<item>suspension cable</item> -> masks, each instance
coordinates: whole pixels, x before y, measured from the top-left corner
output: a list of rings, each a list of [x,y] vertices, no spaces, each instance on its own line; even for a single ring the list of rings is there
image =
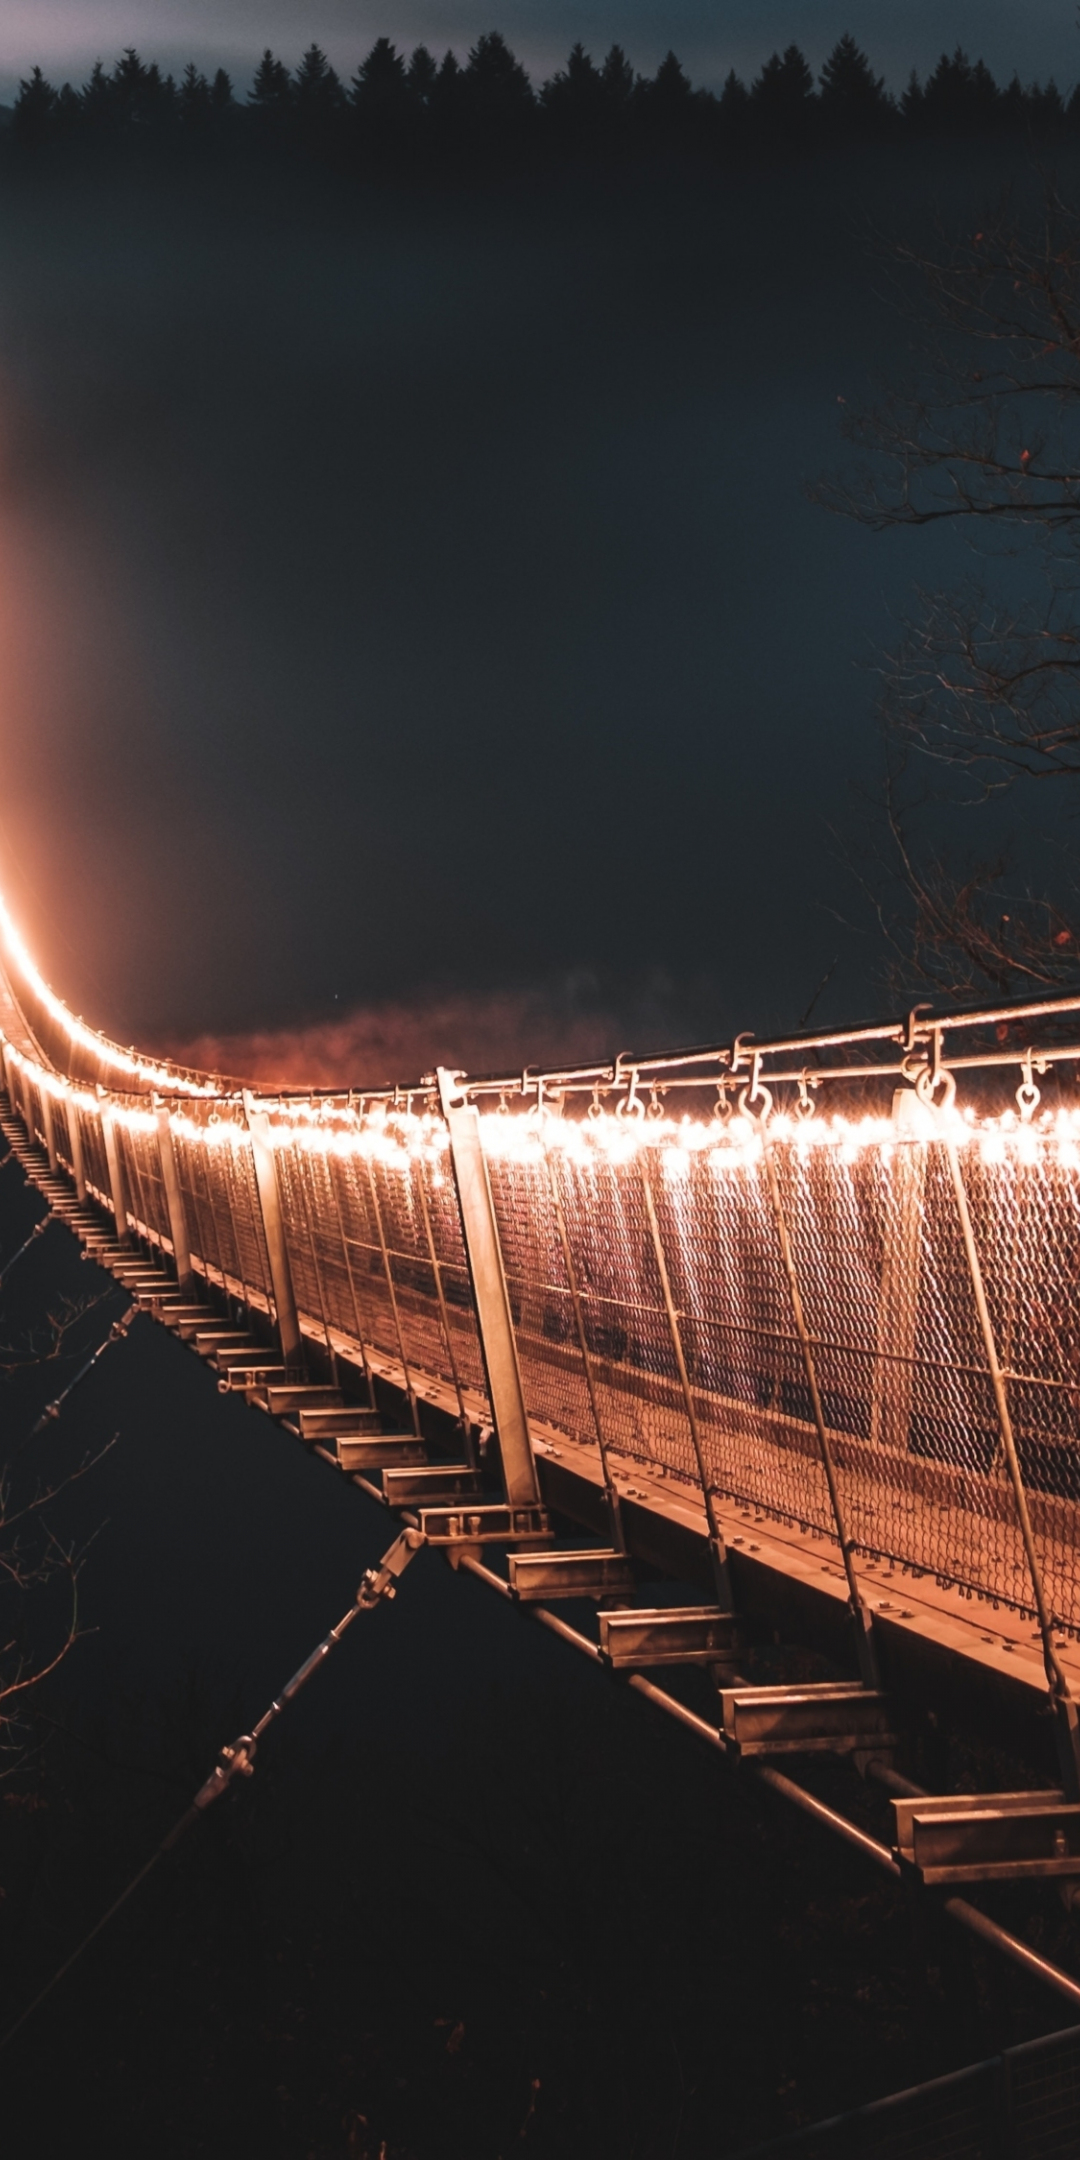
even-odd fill
[[[51,1214],[47,1214],[36,1224],[22,1244],[0,1270],[0,1286],[2,1286],[8,1275],[20,1259],[29,1249],[36,1239],[44,1233],[55,1219]]]
[[[4,2051],[154,1869],[160,1859],[172,1849],[238,1775],[253,1775],[258,1741],[335,1649],[355,1619],[395,1596],[398,1579],[425,1541],[421,1532],[408,1527],[401,1532],[376,1567],[366,1570],[350,1608],[288,1681],[252,1729],[221,1749],[213,1770],[196,1793],[188,1807],[116,1899],[0,2039],[0,2052]]]
[[[44,1409],[32,1429],[32,1437],[43,1431],[51,1421],[58,1417],[63,1406],[73,1392],[88,1375],[110,1346],[125,1339],[141,1307],[133,1301],[113,1324],[108,1333],[89,1356],[65,1388]]]

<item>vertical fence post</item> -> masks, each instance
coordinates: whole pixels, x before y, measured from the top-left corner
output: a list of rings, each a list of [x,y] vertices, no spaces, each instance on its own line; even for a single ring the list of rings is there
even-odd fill
[[[1004,1456],[1013,1494],[1032,1587],[1050,1697],[1055,1716],[1061,1774],[1067,1799],[1080,1802],[1080,1725],[1077,1707],[1053,1642],[1051,1612],[1046,1597],[1014,1433],[1006,1385],[998,1353],[961,1165],[955,1142],[946,1134],[942,1141],[948,1163],[979,1324],[991,1380]],[[952,1093],[946,1099],[946,1110],[951,1106]]]
[[[39,1092],[42,1114],[42,1124],[50,1171],[55,1172],[58,1166],[52,1096],[44,1086],[39,1086]]]
[[[195,1284],[185,1210],[181,1190],[168,1108],[163,1104],[155,1104],[155,1111],[159,1160],[173,1250],[174,1261],[179,1289],[189,1296],[194,1292]]]
[[[256,1108],[254,1095],[245,1088],[243,1095],[245,1118],[251,1144],[254,1174],[270,1271],[276,1324],[282,1356],[287,1367],[302,1365],[303,1349],[287,1247],[275,1156],[265,1113]]]
[[[102,1104],[100,1115],[103,1139],[117,1238],[123,1245],[132,1242],[128,1220],[128,1197],[116,1131],[111,1115]]]
[[[863,1599],[854,1564],[854,1543],[847,1530],[819,1385],[811,1336],[806,1322],[792,1242],[784,1210],[779,1178],[766,1127],[772,1100],[756,1078],[756,1072],[751,1092],[740,1098],[740,1108],[752,1116],[752,1099],[764,1099],[763,1113],[758,1121],[764,1167],[792,1308],[828,1492],[848,1587],[849,1606],[856,1630],[856,1650],[861,1680],[866,1688],[877,1689],[881,1684],[870,1613]]]
[[[706,1512],[709,1550],[717,1601],[721,1608],[730,1612],[733,1606],[727,1550],[716,1509],[715,1498],[707,1468],[674,1299],[650,1179],[643,1167],[642,1180],[646,1212],[654,1254],[660,1278],[667,1319]]]
[[[69,1095],[66,1106],[66,1115],[72,1172],[77,1200],[83,1204],[86,1199],[86,1189],[85,1168],[79,1110],[73,1097]]]
[[[517,1356],[512,1317],[487,1166],[483,1155],[477,1111],[466,1101],[455,1074],[438,1067],[437,1077],[441,1106],[448,1130],[451,1158],[469,1274],[472,1287],[488,1394],[500,1452],[507,1502],[513,1508],[539,1505],[540,1495]]]

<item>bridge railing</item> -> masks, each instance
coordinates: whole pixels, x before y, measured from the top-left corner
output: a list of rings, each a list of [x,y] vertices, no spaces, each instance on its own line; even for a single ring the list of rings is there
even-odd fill
[[[1080,1054],[1064,1033],[1072,1001],[1003,1023],[996,1013],[850,1033],[842,1064],[835,1037],[632,1061],[565,1074],[461,1083],[483,1109],[479,1124],[526,1408],[532,1422],[702,1490],[847,1549],[849,1563],[878,1559],[1009,1607],[1080,1635],[1080,1112],[1063,1081]],[[306,1336],[389,1359],[410,1389],[431,1376],[491,1417],[447,1122],[432,1083],[367,1096],[117,1092],[57,1071],[23,1042],[3,1040],[8,1086],[30,1129],[119,1220],[168,1252],[181,1232],[196,1270],[275,1318],[281,1303],[251,1131],[256,1115],[272,1155],[291,1297]],[[980,1067],[983,1108],[955,1106],[955,1076]],[[162,1119],[175,1162],[178,1198],[166,1189]],[[1009,1066],[1021,1076],[1015,1102],[998,1084]],[[1045,1105],[1032,1074],[1051,1070]]]

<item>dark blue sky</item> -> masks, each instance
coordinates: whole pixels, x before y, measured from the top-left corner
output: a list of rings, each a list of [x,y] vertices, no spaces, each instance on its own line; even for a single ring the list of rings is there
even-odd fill
[[[341,69],[350,71],[378,34],[391,34],[402,47],[423,40],[439,53],[449,45],[463,53],[482,31],[500,27],[536,75],[552,71],[577,37],[597,52],[621,41],[638,68],[646,72],[673,46],[700,82],[719,83],[731,65],[751,75],[772,49],[795,39],[817,68],[839,35],[850,29],[894,86],[901,85],[912,65],[925,72],[943,48],[959,42],[1005,77],[1017,70],[1024,79],[1052,74],[1065,86],[1080,74],[1074,0],[922,0],[783,0],[572,0],[499,0],[499,5],[439,4],[436,0],[398,0],[393,9],[364,0],[217,0],[17,0],[4,9],[0,47],[0,91],[8,95],[19,73],[38,59],[59,77],[80,79],[97,55],[110,56],[129,43],[174,69],[191,57],[228,66],[243,82],[257,53],[269,42],[291,61],[315,38]]]
[[[893,147],[878,155],[672,180],[647,172],[606,184],[353,197],[288,177],[255,195],[87,187],[22,201],[0,232],[0,720],[5,861],[14,849],[13,900],[57,990],[125,1042],[291,1029],[393,1007],[379,1051],[349,1053],[349,1078],[413,1075],[439,1057],[483,1069],[558,1055],[797,1022],[837,955],[824,1013],[860,1013],[874,998],[879,945],[843,853],[867,822],[852,785],[877,789],[876,660],[893,645],[916,586],[968,570],[959,534],[871,535],[807,502],[806,483],[842,456],[841,411],[907,365],[910,326],[881,300],[872,229],[924,234],[934,213],[970,218],[1021,156]],[[305,1049],[287,1061],[299,1078],[320,1078]],[[226,1070],[251,1070],[246,1051],[223,1052]]]

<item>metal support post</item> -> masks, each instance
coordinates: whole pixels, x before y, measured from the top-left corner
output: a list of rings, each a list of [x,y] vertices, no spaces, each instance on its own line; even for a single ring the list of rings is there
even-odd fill
[[[123,1245],[132,1242],[128,1218],[128,1200],[122,1162],[114,1122],[108,1111],[102,1106],[100,1116],[117,1238]]]
[[[487,1166],[482,1150],[478,1114],[460,1089],[456,1075],[438,1067],[437,1078],[441,1105],[448,1129],[451,1159],[492,1417],[500,1452],[506,1496],[511,1509],[539,1505],[540,1495],[517,1356],[512,1317]]]
[[[732,1611],[733,1603],[726,1545],[717,1514],[715,1499],[705,1460],[696,1408],[694,1402],[652,1189],[647,1171],[643,1167],[642,1182],[646,1211],[688,1423],[706,1512],[710,1558],[718,1604],[726,1611]]]
[[[42,1123],[50,1171],[55,1172],[58,1167],[52,1097],[42,1086],[39,1090],[42,1113]]]
[[[85,1169],[79,1111],[73,1098],[69,1095],[66,1106],[66,1120],[68,1133],[72,1173],[77,1200],[81,1203],[85,1202],[87,1195],[86,1188]]]
[[[254,1174],[269,1264],[277,1330],[282,1357],[287,1368],[303,1365],[303,1347],[289,1261],[274,1150],[265,1113],[257,1109],[251,1091],[243,1090],[244,1113],[251,1144]]]
[[[611,1469],[600,1414],[592,1358],[587,1339],[582,1301],[564,1211],[556,1163],[545,1142],[545,1156],[557,1231],[562,1252],[599,1454],[614,1550],[621,1555],[627,1554],[618,1492]]]
[[[160,1167],[168,1217],[178,1286],[186,1294],[193,1294],[196,1287],[186,1220],[168,1108],[158,1103],[156,1110],[157,1139]]]
[[[763,1160],[800,1349],[829,1497],[848,1586],[849,1603],[856,1630],[856,1648],[861,1680],[866,1689],[877,1690],[881,1687],[870,1612],[863,1599],[855,1569],[853,1542],[847,1531],[818,1380],[811,1338],[805,1317],[792,1243],[784,1211],[778,1175],[763,1116],[760,1126]]]
[[[1066,1799],[1080,1802],[1080,1725],[1078,1709],[1052,1639],[1052,1617],[1045,1592],[1011,1418],[1006,1385],[998,1354],[962,1171],[955,1142],[946,1136],[943,1141],[951,1177],[978,1318],[991,1380],[1004,1456],[1013,1494],[1032,1587],[1051,1702],[1055,1713],[1060,1767]]]

